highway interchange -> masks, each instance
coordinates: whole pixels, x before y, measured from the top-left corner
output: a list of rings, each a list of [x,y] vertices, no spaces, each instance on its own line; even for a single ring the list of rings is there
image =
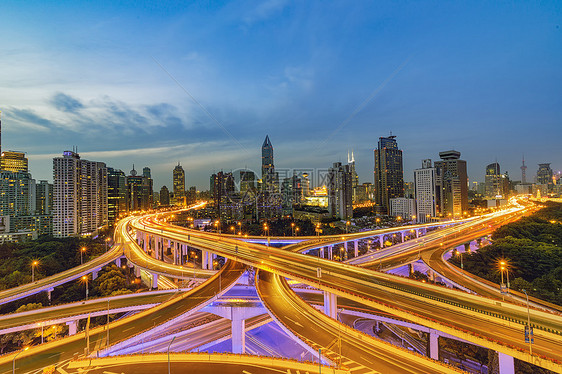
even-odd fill
[[[369,253],[346,264],[300,253],[311,249],[381,235],[381,232],[351,234],[344,237],[310,238],[282,249],[260,244],[245,242],[230,236],[191,230],[167,224],[164,213],[126,218],[117,225],[113,249],[92,264],[85,264],[50,280],[46,279],[21,288],[20,292],[39,292],[64,279],[78,276],[124,255],[134,265],[153,273],[184,279],[197,277],[206,282],[188,291],[180,290],[152,296],[138,295],[112,307],[134,303],[147,306],[137,314],[89,331],[89,352],[98,356],[121,350],[135,342],[162,332],[178,321],[195,316],[204,306],[217,299],[232,287],[249,266],[257,269],[256,286],[261,299],[269,314],[261,317],[263,322],[271,317],[283,327],[287,333],[299,339],[313,351],[322,350],[325,362],[341,369],[359,373],[376,372],[384,373],[455,372],[455,368],[397,347],[361,333],[319,312],[292,290],[285,278],[292,279],[304,284],[338,296],[338,307],[351,308],[350,303],[358,304],[375,313],[385,313],[509,355],[561,373],[562,322],[559,314],[532,308],[530,312],[535,330],[535,342],[532,356],[522,338],[522,332],[527,319],[527,311],[516,297],[512,303],[499,301],[499,293],[490,285],[484,286],[478,281],[467,282],[467,275],[443,264],[442,258],[444,251],[488,234],[497,226],[518,218],[534,209],[530,207],[518,207],[430,232],[425,236],[375,252]],[[145,253],[135,240],[140,232],[211,252],[229,259],[219,272],[192,269],[159,261]],[[18,353],[18,372],[32,372],[57,362],[65,362],[85,355],[85,331],[60,340],[39,345]],[[374,270],[418,259],[422,260],[440,274],[458,283],[462,282],[475,292],[486,297],[390,275]],[[107,301],[100,301],[63,308],[66,312],[54,309],[35,312],[44,314],[40,319],[49,319],[48,313],[59,313],[58,319],[71,314],[101,311],[107,307]],[[0,329],[33,323],[34,314],[15,318],[0,317]],[[0,356],[0,373],[11,373],[14,354]],[[228,338],[228,325],[215,326],[215,336]],[[212,330],[207,330],[197,337],[202,342],[211,338]],[[0,296],[9,301],[18,293],[9,290]],[[191,363],[200,373],[209,363]],[[240,356],[238,364],[243,365],[246,356]],[[363,267],[351,265],[354,261]]]

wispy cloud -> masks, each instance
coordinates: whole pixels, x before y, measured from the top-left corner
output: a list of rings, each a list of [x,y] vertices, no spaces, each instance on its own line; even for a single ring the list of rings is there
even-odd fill
[[[66,94],[58,92],[51,98],[50,102],[57,110],[65,112],[73,113],[77,112],[85,106],[78,100]]]

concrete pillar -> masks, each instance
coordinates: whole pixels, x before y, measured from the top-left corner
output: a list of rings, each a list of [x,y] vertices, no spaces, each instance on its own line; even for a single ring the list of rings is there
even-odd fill
[[[142,235],[143,239],[143,249],[145,253],[148,253],[148,240],[147,235],[144,234]]]
[[[439,360],[439,336],[438,334],[434,332],[430,332],[429,335],[429,357],[435,360]]]
[[[69,326],[69,336],[75,335],[77,332],[77,320],[72,321],[66,322],[67,326]]]
[[[98,271],[96,270],[92,272],[92,281],[96,279],[98,276]]]
[[[178,252],[176,244],[174,243],[172,247],[173,264],[176,265],[178,264]]]
[[[465,252],[469,252],[470,250],[470,242],[468,243],[464,243],[464,246]]]
[[[428,276],[430,281],[433,281],[434,283],[435,279],[435,275],[434,271],[430,269],[429,272]]]
[[[141,268],[137,266],[135,266],[135,275],[137,278],[141,276]]]
[[[478,247],[482,246],[481,245],[481,243],[482,239],[480,238],[479,237],[476,241]]]
[[[117,267],[120,267],[121,265],[121,257],[120,257],[116,259],[115,260],[114,262]]]
[[[378,237],[379,241],[379,248],[381,248],[382,250],[384,243],[384,235],[381,235]]]
[[[323,258],[325,257],[325,252],[324,247],[323,247],[319,249],[320,253],[320,257]]]
[[[231,328],[232,336],[231,334],[232,346],[232,353],[237,354],[245,354],[245,325],[244,312],[243,308],[232,308]]]
[[[502,374],[515,374],[514,365],[514,359],[513,357],[503,353],[499,352],[498,351],[499,365],[499,373]]]
[[[158,275],[157,273],[153,273],[152,276],[152,289],[157,289],[158,287]]]
[[[414,271],[413,264],[411,263],[408,264],[409,274],[410,276],[413,275]]]
[[[405,232],[399,232],[401,244],[402,243],[405,241]]]
[[[419,229],[415,229],[415,237],[418,238],[419,238],[420,230]]]
[[[208,270],[208,261],[209,253],[206,251],[202,251],[202,268],[206,270]]]
[[[324,313],[330,317],[334,319],[337,319],[337,295],[335,294],[324,291],[323,293],[324,299]]]
[[[359,245],[358,240],[354,240],[354,257],[358,257]]]
[[[54,290],[54,288],[50,288],[46,290],[49,302],[51,302],[52,298],[52,293]]]

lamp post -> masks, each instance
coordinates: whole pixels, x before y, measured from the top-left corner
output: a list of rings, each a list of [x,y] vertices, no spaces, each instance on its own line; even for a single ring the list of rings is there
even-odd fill
[[[506,271],[507,292],[509,293],[510,286],[509,277],[509,267],[507,263],[507,262],[502,260],[500,263],[502,267],[503,268],[501,269]],[[502,282],[503,284],[503,281]]]
[[[84,283],[85,281],[85,296],[86,302],[88,299],[89,292],[88,283],[88,277],[89,276],[85,275],[81,278]]]
[[[295,236],[294,231],[295,224],[293,221],[291,224],[292,236]]]
[[[34,281],[34,270],[36,266],[37,266],[39,262],[36,260],[35,259],[32,263],[32,284]]]
[[[529,344],[530,355],[532,355],[532,333],[530,321],[530,315],[529,300],[527,292],[525,289],[522,289],[526,296],[527,308],[528,321],[527,321]]]
[[[106,252],[108,252],[108,244],[110,240],[110,237],[107,237],[105,240]]]
[[[170,342],[167,349],[168,366],[168,374],[170,374],[170,347],[173,342],[174,341],[176,337],[174,336]]]
[[[29,348],[30,347],[25,347],[24,349],[20,351],[14,356],[13,361],[13,368],[12,373],[15,374],[15,361],[18,356],[23,352],[28,350]]]
[[[86,247],[82,247],[80,250],[80,252],[81,266],[83,263],[83,253],[85,253],[86,249]]]

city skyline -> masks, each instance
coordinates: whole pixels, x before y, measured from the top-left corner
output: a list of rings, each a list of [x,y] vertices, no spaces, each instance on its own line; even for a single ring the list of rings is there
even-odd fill
[[[525,154],[528,179],[533,180],[540,163],[551,163],[554,171],[562,169],[557,141],[562,133],[561,85],[560,6],[555,2],[534,4],[425,4],[293,4],[280,1],[258,3],[239,2],[213,6],[170,4],[166,7],[72,3],[33,5],[5,2],[2,7],[4,18],[0,29],[5,37],[0,73],[4,149],[26,151],[34,178],[52,180],[51,160],[76,144],[81,156],[127,172],[133,164],[151,167],[156,189],[163,185],[170,187],[173,167],[181,161],[190,184],[206,190],[210,173],[247,167],[259,171],[259,146],[268,134],[275,146],[277,168],[329,168],[334,161],[345,162],[346,152],[353,148],[360,182],[373,182],[373,151],[380,136],[397,135],[404,154],[404,179],[409,182],[424,158],[438,159],[438,152],[454,148],[463,154],[471,181],[484,181],[485,166],[497,160],[514,181],[520,179],[521,154]]]

